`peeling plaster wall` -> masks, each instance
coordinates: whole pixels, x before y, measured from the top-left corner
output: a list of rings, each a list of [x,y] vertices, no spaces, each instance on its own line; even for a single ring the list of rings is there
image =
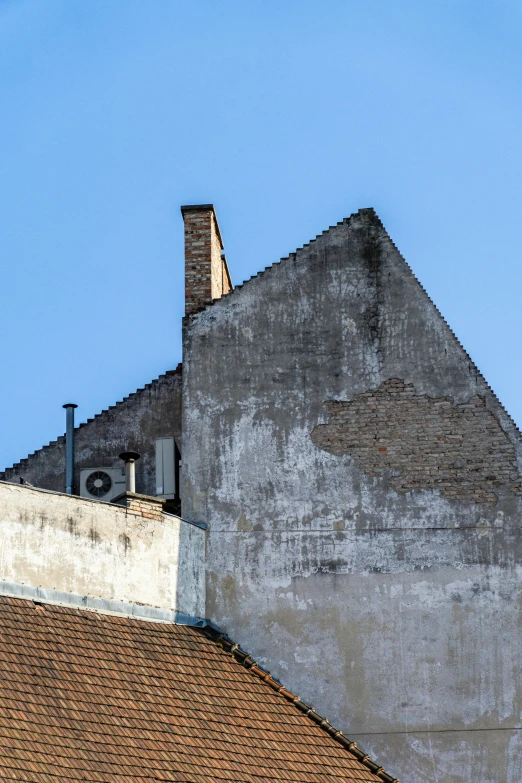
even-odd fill
[[[513,423],[408,268],[372,211],[365,209],[187,321],[184,327],[182,516],[209,523],[207,561],[207,613],[291,689],[360,744],[404,783],[518,783],[522,778],[521,616],[522,584],[521,499],[509,484],[521,471],[522,443]],[[330,423],[325,401],[350,401],[392,379],[413,385],[416,394],[462,406],[477,397],[491,415],[509,454],[511,475],[489,487],[495,502],[477,503],[428,488],[397,490],[390,465],[370,476],[351,453],[332,453],[313,444],[312,431]]]
[[[0,580],[110,600],[123,601],[178,611],[198,617],[205,615],[204,574],[205,532],[174,516],[165,514],[161,519],[150,519],[114,505],[4,483],[0,483]]]
[[[155,466],[155,442],[158,438],[175,437],[179,445],[181,438],[181,365],[177,370],[169,372],[75,429],[75,492],[79,494],[81,468],[106,467],[121,467],[122,463],[118,455],[125,450],[135,450],[142,455],[136,463],[136,488],[138,492],[152,496],[156,495]],[[0,474],[0,479],[18,484],[21,477],[34,486],[59,492],[65,491],[65,436],[61,437]]]

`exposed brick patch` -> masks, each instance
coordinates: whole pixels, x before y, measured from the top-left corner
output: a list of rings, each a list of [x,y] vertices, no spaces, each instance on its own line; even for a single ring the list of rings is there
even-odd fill
[[[154,519],[160,521],[162,518],[162,514],[165,503],[163,499],[126,491],[112,500],[113,504],[126,508],[128,512],[141,516],[148,519]]]
[[[435,398],[417,394],[414,386],[399,379],[386,380],[377,390],[362,393],[350,401],[325,401],[331,423],[316,426],[311,434],[313,444],[335,455],[352,455],[365,473],[375,476],[388,471],[391,486],[398,491],[407,492],[417,489],[439,489],[446,497],[478,503],[497,503],[495,488],[507,484],[515,493],[521,490],[521,481],[516,465],[514,447],[495,417],[486,407],[484,397],[474,396],[467,403],[455,405],[449,397]]]

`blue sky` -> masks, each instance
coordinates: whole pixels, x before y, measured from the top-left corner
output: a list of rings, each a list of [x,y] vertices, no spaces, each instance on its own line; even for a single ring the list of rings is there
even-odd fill
[[[181,358],[180,323],[183,307],[183,244],[180,204],[213,202],[216,206],[234,282],[241,282],[360,207],[374,206],[403,254],[513,417],[522,425],[520,310],[522,271],[519,227],[522,210],[522,4],[517,0],[324,0],[258,0],[184,0],[0,0],[0,220],[2,372],[0,388],[0,468],[11,464],[65,431],[62,402],[76,401],[81,422],[176,365]]]

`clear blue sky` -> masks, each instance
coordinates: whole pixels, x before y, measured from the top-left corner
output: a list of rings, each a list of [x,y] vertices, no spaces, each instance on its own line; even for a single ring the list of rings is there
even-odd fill
[[[180,336],[183,290],[183,246],[180,204],[212,201],[216,205],[234,282],[241,282],[360,207],[374,206],[407,260],[514,418],[522,424],[522,348],[520,339],[522,172],[522,3],[518,0],[269,0],[255,2],[247,0],[0,0],[0,213],[2,374],[0,388],[0,468],[7,466],[64,432],[63,402],[76,401],[81,422],[177,364],[181,357]]]

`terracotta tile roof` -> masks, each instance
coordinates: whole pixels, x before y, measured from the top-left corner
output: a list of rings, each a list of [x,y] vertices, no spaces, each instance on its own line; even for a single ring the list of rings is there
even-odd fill
[[[302,783],[374,782],[392,779],[384,773],[370,771],[368,758],[362,761],[342,744],[349,741],[331,736],[315,715],[307,715],[292,696],[257,666],[236,646],[220,636],[213,639],[200,630],[186,626],[141,621],[0,596],[0,780],[15,780],[27,783],[59,783],[63,781],[90,781],[102,783],[170,781],[193,783],[232,781],[239,783],[268,783],[275,780]]]

